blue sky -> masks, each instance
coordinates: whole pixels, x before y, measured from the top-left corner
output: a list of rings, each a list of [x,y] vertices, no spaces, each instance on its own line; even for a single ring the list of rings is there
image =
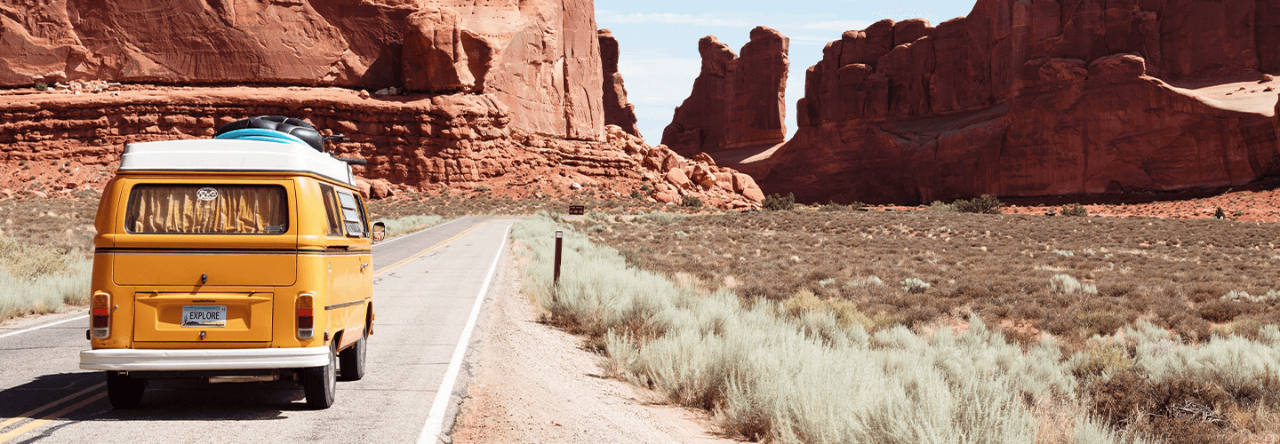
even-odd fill
[[[804,72],[821,59],[822,49],[827,42],[838,40],[845,30],[861,29],[883,18],[899,20],[918,17],[927,18],[933,25],[951,18],[968,15],[976,0],[919,0],[906,2],[853,0],[788,0],[784,1],[742,0],[651,0],[647,1],[595,0],[597,26],[612,30],[620,45],[620,70],[625,80],[630,102],[636,106],[639,127],[647,142],[655,145],[660,142],[662,130],[671,120],[675,109],[689,94],[701,66],[696,42],[705,35],[715,35],[738,53],[749,38],[749,31],[756,26],[767,26],[778,30],[790,39],[789,59],[791,64],[786,94],[788,136],[795,131],[795,102],[803,96]]]

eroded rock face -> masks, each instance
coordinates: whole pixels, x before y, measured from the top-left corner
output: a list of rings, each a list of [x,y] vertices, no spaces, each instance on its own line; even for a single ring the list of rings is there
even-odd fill
[[[41,81],[100,80],[177,85],[222,84],[262,84],[353,87],[373,90],[395,86],[418,92],[443,94],[465,92],[492,94],[512,108],[512,126],[534,133],[585,140],[604,139],[601,67],[592,0],[476,1],[432,0],[299,0],[264,2],[253,0],[202,0],[171,2],[149,0],[24,2],[0,0],[0,87],[28,86]]]
[[[738,57],[730,48],[712,35],[699,40],[699,51],[702,57],[702,69],[694,84],[691,94],[676,111],[672,123],[664,129],[663,143],[685,156],[692,156],[702,152],[713,153],[747,147],[773,145],[782,142],[786,136],[784,94],[789,62],[787,57],[789,40],[777,31],[766,27],[757,27],[751,31],[750,41],[742,48],[742,56]]]
[[[633,190],[663,188],[673,203],[684,196],[695,196],[720,209],[757,207],[763,195],[754,183],[735,178],[737,171],[681,156],[660,145],[655,147],[611,124],[601,142],[545,137],[512,127],[509,107],[489,94],[411,95],[394,102],[362,98],[356,92],[329,88],[149,88],[134,86],[109,93],[0,95],[0,188],[61,192],[83,187],[102,189],[117,165],[125,143],[211,137],[219,126],[251,115],[290,115],[311,122],[326,135],[345,133],[346,140],[329,142],[328,148],[335,156],[367,159],[369,165],[352,168],[362,179],[362,191],[375,198],[391,196],[399,189],[410,188],[437,191],[444,188],[471,190],[481,184],[492,186],[494,194],[521,199],[570,194],[574,183],[618,188],[610,195],[623,200]],[[37,181],[25,164],[74,165],[76,170]]]
[[[799,200],[915,203],[992,194],[1003,196],[1042,196],[1109,193],[1238,185],[1280,171],[1280,150],[1271,107],[1228,102],[1239,97],[1208,98],[1192,91],[1173,88],[1162,79],[1174,80],[1261,76],[1261,71],[1279,70],[1280,8],[1270,2],[1250,0],[1196,1],[980,0],[970,15],[930,27],[922,21],[879,22],[862,31],[851,31],[825,48],[823,60],[806,72],[806,96],[798,102],[799,133],[769,159],[761,183],[767,192],[794,192]],[[1258,89],[1239,94],[1263,94],[1276,95]]]
[[[603,66],[603,101],[606,124],[618,126],[630,135],[641,137],[637,124],[637,118],[632,104],[628,102],[623,77],[618,70],[619,52],[618,42],[609,30],[601,28],[598,32],[598,36]]]

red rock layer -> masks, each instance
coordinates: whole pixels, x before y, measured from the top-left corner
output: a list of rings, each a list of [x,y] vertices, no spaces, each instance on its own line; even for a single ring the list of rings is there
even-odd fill
[[[1007,196],[1044,196],[1238,185],[1280,171],[1280,154],[1272,109],[1230,111],[1231,106],[1171,87],[1160,79],[1200,79],[1242,75],[1261,78],[1260,70],[1280,70],[1275,55],[1280,32],[1280,9],[1267,1],[1115,0],[980,0],[968,17],[949,20],[932,29],[925,21],[879,22],[862,31],[851,31],[825,48],[823,60],[806,72],[806,96],[798,102],[798,134],[767,161],[769,171],[761,182],[767,192],[795,192],[799,199],[911,203],[988,194]]]
[[[694,84],[691,94],[676,111],[672,122],[664,130],[662,143],[685,156],[692,156],[703,152],[712,153],[753,146],[772,146],[785,140],[785,87],[789,62],[787,57],[789,40],[777,31],[766,27],[757,27],[751,31],[750,40],[742,49],[741,59],[713,35],[700,39],[699,48],[702,59],[701,71]]]
[[[479,184],[499,184],[506,188],[496,193],[517,198],[571,193],[570,184],[614,182],[638,189],[645,182],[658,191],[651,198],[673,202],[685,195],[698,196],[711,205],[725,208],[750,207],[764,198],[751,178],[703,161],[686,159],[663,147],[651,147],[611,125],[605,141],[575,141],[539,136],[510,126],[509,108],[491,95],[405,96],[381,99],[363,99],[354,92],[333,88],[163,88],[143,91],[138,87],[115,94],[13,94],[0,96],[0,188],[43,191],[89,187],[101,189],[116,166],[125,143],[211,137],[219,125],[252,115],[287,115],[306,119],[328,135],[343,132],[348,140],[329,144],[336,156],[369,159],[368,167],[355,167],[356,173],[370,182],[431,190],[449,187],[471,188]],[[95,172],[91,175],[43,177],[43,184],[27,168],[27,164],[50,162]]]
[[[619,51],[618,43],[610,31],[606,29],[602,29],[597,32],[601,53],[604,81],[603,88],[605,123],[618,126],[631,135],[640,137],[641,135],[637,126],[637,118],[632,104],[628,102],[623,77],[618,71]]]
[[[0,88],[70,80],[103,80],[181,85],[218,84],[257,84],[335,86],[375,89],[400,85],[414,91],[438,93],[469,92],[492,94],[512,109],[512,126],[533,133],[587,140],[604,138],[600,63],[592,0],[481,1],[477,0],[302,0],[280,1],[234,0],[169,2],[149,0],[61,0],[50,2],[0,1]]]

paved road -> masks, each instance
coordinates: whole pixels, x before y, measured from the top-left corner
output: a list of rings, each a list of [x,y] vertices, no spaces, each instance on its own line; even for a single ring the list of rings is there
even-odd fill
[[[301,389],[288,383],[210,384],[192,381],[156,381],[149,386],[140,408],[116,411],[106,402],[103,373],[80,370],[78,352],[89,347],[84,335],[87,323],[78,313],[46,317],[11,328],[0,328],[0,444],[32,442],[105,443],[200,442],[234,443],[251,442],[397,443],[417,442],[427,423],[429,412],[443,384],[451,391],[453,383],[443,383],[466,327],[513,220],[467,218],[378,245],[374,249],[376,333],[369,339],[369,373],[360,381],[338,383],[335,406],[319,411],[307,410]],[[14,335],[26,328],[68,319],[72,321]],[[439,423],[443,409],[431,421]]]

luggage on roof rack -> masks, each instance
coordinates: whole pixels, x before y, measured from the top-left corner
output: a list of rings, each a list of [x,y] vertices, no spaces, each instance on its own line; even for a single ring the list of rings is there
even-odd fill
[[[282,143],[302,143],[320,152],[324,152],[324,139],[312,125],[302,120],[283,116],[256,116],[226,124],[219,128],[215,135],[215,139],[241,139],[270,141]],[[278,133],[284,137],[279,137],[274,133]]]

